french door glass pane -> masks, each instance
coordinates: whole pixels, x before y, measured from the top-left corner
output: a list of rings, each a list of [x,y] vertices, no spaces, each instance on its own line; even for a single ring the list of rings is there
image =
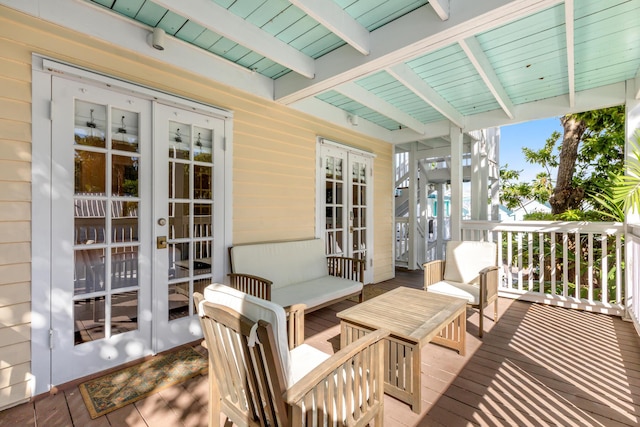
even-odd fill
[[[75,101],[75,111],[74,120],[75,144],[79,145],[102,148],[106,148],[106,123],[107,109],[105,105],[101,105],[78,100]]]
[[[131,291],[129,292],[119,293],[111,295],[111,336],[139,329],[138,328],[138,303],[139,305],[138,291]]]
[[[86,342],[105,338],[105,331],[104,327],[105,311],[104,297],[97,297],[78,300],[74,301],[74,344],[78,345]]]
[[[76,195],[91,195],[106,196],[106,156],[104,152],[96,152],[76,149],[74,159],[74,183]]]
[[[187,124],[170,121],[169,124],[169,157],[175,159],[183,159],[188,160],[190,158],[191,144],[190,146],[191,138],[191,127]]]
[[[137,157],[130,157],[115,155],[112,158],[112,195],[117,196],[127,196],[138,197],[138,164],[139,162]]]
[[[138,113],[113,108],[111,120],[112,144],[112,149],[116,150],[134,152],[139,152],[138,129]]]

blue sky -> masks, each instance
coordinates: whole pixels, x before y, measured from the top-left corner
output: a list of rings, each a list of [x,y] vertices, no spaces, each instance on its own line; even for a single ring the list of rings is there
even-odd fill
[[[555,129],[562,134],[562,128],[558,117],[500,127],[500,167],[508,163],[509,169],[516,170],[522,170],[520,181],[524,182],[528,182],[534,179],[537,173],[542,170],[540,166],[527,163],[522,152],[522,147],[526,147],[532,149],[538,149],[543,147],[546,140]],[[551,177],[555,180],[555,175]]]

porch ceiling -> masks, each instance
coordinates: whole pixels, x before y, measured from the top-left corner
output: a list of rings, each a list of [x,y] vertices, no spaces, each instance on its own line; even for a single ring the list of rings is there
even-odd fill
[[[100,31],[113,21],[148,30],[158,26],[168,34],[166,50],[158,53],[145,44],[133,49],[199,72],[220,81],[346,127],[396,143],[420,140],[448,134],[450,122],[466,131],[624,103],[625,81],[635,79],[635,98],[640,87],[640,0],[393,0],[193,0],[188,2],[165,0],[59,0],[40,3],[36,15],[120,45],[124,44],[111,31]],[[191,65],[196,58],[216,59],[216,72]],[[64,17],[55,8],[68,3],[74,11],[71,17]],[[12,7],[30,11],[17,0],[0,0]],[[350,115],[358,115],[358,127],[351,125]],[[83,18],[84,24],[73,23],[73,15]]]

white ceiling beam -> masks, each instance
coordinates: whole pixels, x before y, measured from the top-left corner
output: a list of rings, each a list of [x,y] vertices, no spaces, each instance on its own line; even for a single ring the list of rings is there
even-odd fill
[[[375,95],[356,83],[351,82],[335,87],[334,90],[339,93],[381,114],[394,120],[402,125],[407,127],[419,133],[424,133],[424,124],[410,115],[406,113],[379,97]]]
[[[475,36],[472,36],[458,42],[474,67],[494,97],[505,113],[511,119],[515,118],[513,111],[514,107],[512,102],[501,83],[494,69]]]
[[[576,92],[576,99],[575,106],[567,109],[567,94],[519,105],[514,108],[514,119],[507,119],[500,109],[466,117],[466,125],[465,132],[492,127],[510,125],[530,121],[562,116],[568,114],[594,110],[624,104],[626,100],[625,81],[583,91]]]
[[[391,131],[366,120],[359,120],[358,126],[353,126],[347,119],[348,113],[341,109],[316,98],[308,98],[290,105],[291,108],[310,115],[315,119],[320,119],[354,132],[385,141],[390,143],[393,142],[393,135],[396,131]]]
[[[481,32],[561,3],[564,0],[485,0],[481,1],[455,1],[451,3],[450,18],[443,22],[428,5],[419,8],[370,33],[371,41],[371,53],[367,56],[358,55],[350,46],[344,46],[329,53],[316,60],[316,76],[312,79],[303,78],[295,73],[289,73],[275,81],[275,97],[278,102],[288,104],[307,97],[314,96],[342,83],[368,75],[377,71],[452,44]]]
[[[441,120],[441,121],[430,123],[424,126],[424,133],[420,133],[408,128],[391,132],[391,142],[395,144],[400,144],[410,142],[427,140],[433,138],[437,138],[450,135],[449,134],[451,123],[449,120]]]
[[[150,31],[148,27],[114,13],[107,13],[103,7],[85,1],[67,0],[32,0],[28,3],[16,0],[17,5],[30,7],[21,9],[26,13],[57,25],[85,35],[89,38],[108,43],[181,69],[186,69],[191,73],[252,94],[265,99],[273,99],[273,80],[258,73],[254,73],[247,69],[215,55],[204,51],[200,48],[173,37],[166,37],[165,50],[161,51],[152,48],[147,41]]]
[[[449,0],[429,0],[429,4],[440,18],[441,20],[446,21],[449,17],[450,4]]]
[[[310,57],[229,11],[210,0],[194,0],[177,2],[170,0],[154,0],[155,3],[171,11],[203,26],[208,29],[237,43],[244,47],[262,55],[285,67],[290,69],[307,78],[313,78],[315,74],[315,64],[314,59]]]
[[[435,109],[441,114],[452,122],[458,127],[464,127],[464,116],[443,98],[427,83],[418,76],[408,65],[402,63],[385,70],[406,87]]]
[[[570,108],[573,108],[575,104],[575,54],[574,31],[574,0],[565,0],[564,10],[565,12],[565,28],[566,38],[567,60],[568,85],[569,95],[569,102]]]
[[[331,31],[362,54],[367,56],[370,51],[370,40],[369,31],[346,12],[332,0],[289,0],[291,3],[299,8],[312,18]]]

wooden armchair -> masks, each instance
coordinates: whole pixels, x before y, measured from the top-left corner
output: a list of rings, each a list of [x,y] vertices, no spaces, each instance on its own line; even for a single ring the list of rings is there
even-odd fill
[[[498,268],[496,264],[497,250],[496,244],[491,242],[457,241],[449,241],[446,247],[446,260],[437,260],[423,264],[424,272],[424,287],[425,291],[466,299],[469,305],[479,310],[479,336],[483,337],[483,330],[484,308],[494,302],[494,313],[493,320],[498,321]]]
[[[389,334],[385,331],[376,331],[362,338],[331,356],[305,344],[289,351],[286,333],[284,309],[275,303],[251,296],[224,285],[214,284],[205,288],[205,295],[194,293],[209,356],[209,427],[218,426],[221,420],[221,413],[238,426],[265,426],[338,425],[363,426],[373,421],[380,427],[383,422],[383,338]]]

